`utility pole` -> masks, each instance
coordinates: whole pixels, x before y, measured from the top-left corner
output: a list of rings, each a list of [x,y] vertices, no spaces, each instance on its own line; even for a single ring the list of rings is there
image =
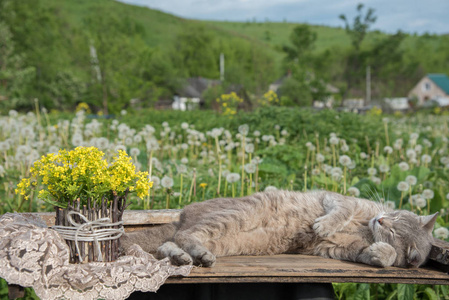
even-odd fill
[[[370,66],[367,66],[366,69],[366,91],[365,106],[369,105],[369,104],[371,101],[371,75]]]
[[[225,65],[225,60],[224,55],[222,52],[220,55],[220,80],[223,81],[224,81]]]

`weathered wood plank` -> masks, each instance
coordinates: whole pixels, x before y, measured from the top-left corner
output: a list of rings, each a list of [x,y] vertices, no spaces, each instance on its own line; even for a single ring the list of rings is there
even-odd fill
[[[366,265],[313,256],[299,255],[275,255],[273,256],[240,256],[219,258],[215,266],[211,268],[194,268],[188,277],[177,277],[169,278],[167,283],[210,283],[266,282],[353,282],[378,283],[439,284],[449,285],[449,274],[425,268],[413,269],[406,269],[393,267],[385,268],[379,268]]]

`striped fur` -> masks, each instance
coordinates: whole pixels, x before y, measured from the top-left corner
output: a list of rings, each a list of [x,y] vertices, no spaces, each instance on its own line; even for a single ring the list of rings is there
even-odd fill
[[[417,267],[424,263],[431,247],[432,231],[436,215],[420,217],[408,211],[390,211],[378,202],[351,197],[325,191],[315,191],[306,193],[287,191],[271,191],[258,193],[241,198],[219,198],[189,205],[183,209],[179,222],[143,231],[126,234],[121,241],[124,249],[137,242],[147,252],[155,253],[158,258],[169,257],[172,262],[179,265],[192,263],[206,267],[213,266],[216,257],[239,255],[268,255],[286,253],[296,253],[314,255],[363,263],[383,267],[394,265],[402,267]]]

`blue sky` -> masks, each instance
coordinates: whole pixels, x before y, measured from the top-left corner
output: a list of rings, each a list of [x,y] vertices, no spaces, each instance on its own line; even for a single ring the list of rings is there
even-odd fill
[[[191,19],[214,20],[243,21],[253,20],[281,22],[285,20],[296,23],[307,23],[313,25],[343,26],[343,22],[337,17],[341,14],[345,14],[351,22],[356,13],[356,7],[358,3],[363,3],[365,8],[370,7],[375,9],[377,20],[371,29],[378,29],[385,32],[394,33],[399,30],[409,33],[415,33],[422,34],[426,32],[440,34],[449,33],[449,0],[371,0],[365,1],[341,0],[238,0],[119,0],[123,2],[153,8],[182,17]]]

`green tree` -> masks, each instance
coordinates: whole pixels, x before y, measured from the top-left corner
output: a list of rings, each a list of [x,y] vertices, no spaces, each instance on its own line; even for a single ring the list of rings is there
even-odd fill
[[[92,65],[90,67],[92,74],[92,83],[90,87],[90,97],[89,102],[97,105],[102,108],[103,113],[107,115],[110,111],[117,112],[128,104],[131,99],[136,98],[140,99],[144,97],[147,90],[151,84],[144,79],[141,73],[141,59],[147,55],[147,47],[142,39],[141,27],[134,24],[130,19],[125,16],[118,16],[116,12],[105,13],[104,11],[98,11],[97,15],[85,19],[85,23],[90,36],[90,49]],[[102,8],[98,6],[98,10]],[[122,22],[124,18],[126,22]]]
[[[377,18],[374,14],[375,10],[370,7],[364,16],[363,11],[364,5],[360,3],[357,6],[357,15],[354,19],[351,26],[348,21],[346,16],[342,14],[338,17],[345,22],[345,29],[349,36],[354,47],[357,51],[360,50],[361,45],[371,25],[374,24]]]
[[[30,106],[32,105],[31,99],[26,98],[26,87],[35,75],[35,68],[24,66],[24,56],[20,54],[15,53],[14,48],[13,36],[9,28],[4,22],[0,22],[0,99],[1,107],[7,109]]]
[[[345,69],[343,75],[346,85],[345,94],[345,98],[347,95],[354,88],[359,92],[361,91],[360,86],[360,82],[361,78],[364,78],[363,73],[365,71],[363,67],[364,65],[365,53],[361,53],[361,45],[371,25],[375,23],[377,17],[374,14],[374,9],[369,8],[365,15],[363,11],[364,5],[359,3],[357,6],[357,14],[352,23],[350,25],[345,15],[339,15],[340,19],[345,22],[345,29],[351,40],[354,49],[349,51],[346,57]]]

